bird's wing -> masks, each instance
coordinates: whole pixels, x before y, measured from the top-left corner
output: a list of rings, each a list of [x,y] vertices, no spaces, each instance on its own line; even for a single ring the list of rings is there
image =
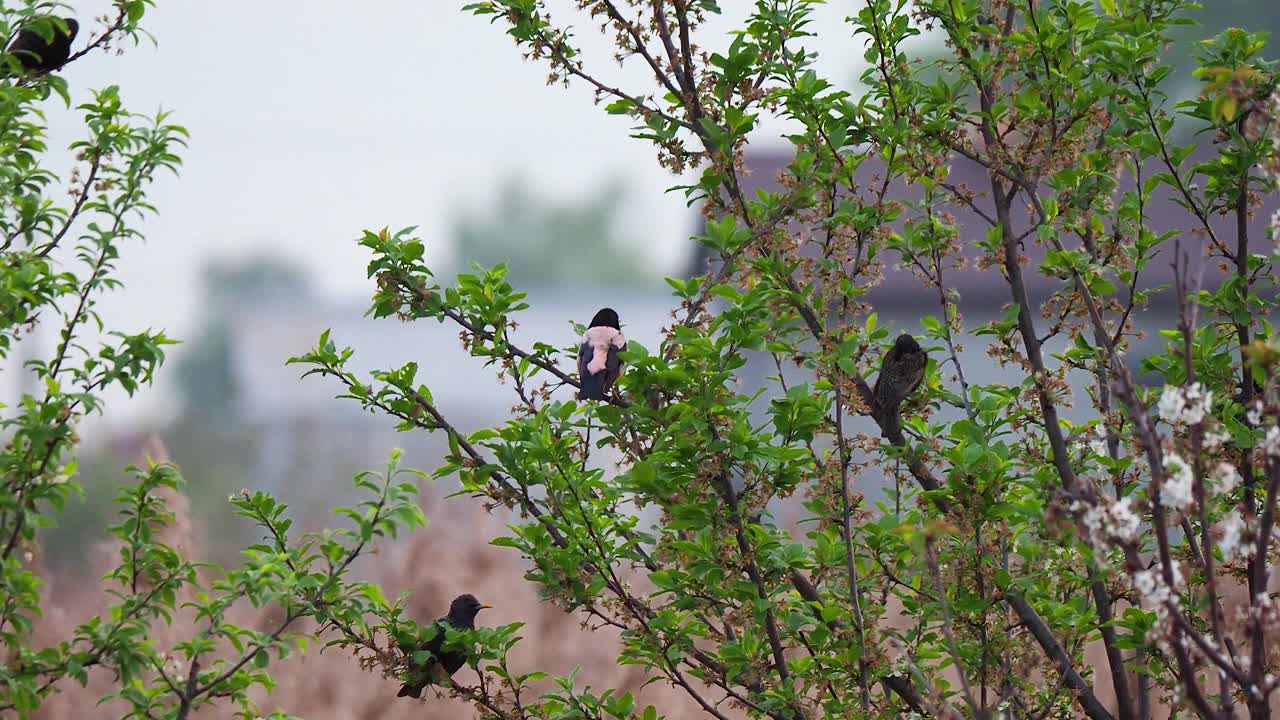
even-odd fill
[[[436,633],[431,639],[415,647],[399,643],[401,651],[407,654],[410,668],[408,677],[397,696],[420,698],[423,688],[434,683],[440,675],[442,658],[447,626],[445,617],[434,622]],[[429,652],[433,658],[426,661],[425,667],[420,665],[414,655],[420,652]]]
[[[446,637],[447,630],[449,626],[446,618],[440,618],[434,624],[437,631],[435,635],[424,645],[422,649],[430,651],[437,659],[441,656]]]
[[[579,400],[603,400],[607,389],[606,384],[607,372],[591,372],[596,348],[590,339],[585,339],[579,350],[578,363],[579,392],[577,396]]]
[[[913,355],[911,366],[913,379],[906,393],[908,397],[917,390],[922,382],[927,367],[928,357],[926,353],[922,351]]]
[[[928,359],[927,353],[922,350],[906,352],[897,352],[895,348],[887,352],[873,391],[873,396],[880,410],[888,410],[895,409],[918,389],[924,377]]]
[[[610,374],[615,376],[620,370],[622,363],[620,356],[620,352],[626,348],[625,342],[620,346],[611,344],[608,350],[606,361],[606,368]]]
[[[898,356],[897,347],[893,346],[887,351],[882,359],[881,366],[872,389],[872,397],[875,402],[884,405],[888,399],[887,395],[891,392],[894,384],[891,377],[898,365]]]
[[[5,52],[14,55],[25,64],[30,62],[39,57],[40,52],[46,47],[47,43],[36,33],[28,29],[21,31]]]
[[[611,344],[608,349],[605,371],[604,388],[606,392],[610,389],[620,376],[622,371],[622,362],[619,353],[619,348]]]
[[[583,377],[589,374],[588,365],[592,359],[594,354],[594,349],[589,341],[584,340],[580,346],[577,357],[577,365],[579,376]]]
[[[412,663],[417,663],[413,656],[419,652],[429,652],[434,657],[438,659],[441,654],[446,635],[446,625],[442,619],[433,622],[437,632],[428,640],[420,643],[413,641],[402,642],[397,641],[400,650],[407,656]]]

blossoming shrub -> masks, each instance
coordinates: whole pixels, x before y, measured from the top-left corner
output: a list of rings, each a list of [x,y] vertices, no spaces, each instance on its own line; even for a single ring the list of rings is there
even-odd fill
[[[630,344],[619,394],[603,405],[573,402],[572,348],[516,343],[511,333],[526,302],[499,265],[442,282],[422,261],[424,244],[409,231],[366,233],[376,315],[456,324],[466,348],[510,382],[519,403],[510,422],[469,436],[456,430],[415,363],[362,378],[345,369],[351,352],[327,337],[301,361],[338,380],[350,397],[410,429],[446,433],[454,448],[440,474],[458,476],[470,497],[521,516],[499,543],[528,557],[527,579],[584,622],[622,629],[620,659],[685,692],[711,717],[1035,717],[1146,718],[1169,707],[1186,716],[1270,718],[1276,705],[1279,620],[1274,599],[1280,459],[1273,251],[1260,209],[1276,206],[1276,75],[1262,36],[1235,29],[1191,47],[1171,46],[1169,33],[1192,9],[1182,0],[1008,3],[979,0],[862,1],[840,27],[815,22],[815,2],[758,0],[728,37],[705,33],[708,18],[730,8],[709,0],[581,1],[563,17],[540,0],[489,0],[467,8],[504,29],[527,57],[549,67],[551,82],[589,86],[609,113],[629,117],[664,167],[693,173],[681,190],[708,218],[700,240],[716,259],[705,276],[669,281],[680,306],[656,347]],[[480,662],[481,687],[454,688],[488,718],[633,716],[630,696],[576,689],[570,678],[535,702],[533,684],[497,662]],[[931,356],[926,378],[897,423],[873,409],[870,382],[892,337],[904,329],[920,335]],[[746,192],[744,159],[764,116],[784,119],[791,156],[770,188]],[[868,293],[893,272],[938,304],[917,328],[883,328]],[[857,90],[821,74],[810,39],[828,32],[855,39],[870,64]],[[962,272],[1005,290],[1004,312],[990,323],[969,325],[960,312]],[[617,60],[640,67],[652,84],[625,85],[574,43],[590,27],[617,43]],[[1203,93],[1182,102],[1167,97],[1169,53],[1196,54]],[[956,345],[975,334],[1005,374],[999,383],[975,383]],[[943,41],[946,52],[929,63],[911,58],[906,42],[925,30]],[[1135,317],[1168,318],[1157,343],[1140,343]],[[857,491],[880,472],[895,479],[888,497]],[[754,358],[778,369],[760,386],[742,369]],[[773,511],[788,505],[804,514],[794,527],[775,522]]]
[[[1276,192],[1276,76],[1262,37],[1235,29],[1196,46],[1204,94],[1180,103],[1166,98],[1168,34],[1189,8],[1180,0],[1003,3],[980,0],[865,1],[841,27],[817,26],[812,0],[759,0],[728,39],[705,33],[715,0],[579,0],[575,28],[598,27],[654,84],[624,88],[588,62],[540,0],[492,0],[467,7],[501,25],[530,59],[548,64],[552,80],[591,86],[671,170],[694,170],[684,191],[708,216],[700,241],[719,259],[705,276],[669,280],[679,308],[654,348],[631,340],[617,394],[598,404],[572,400],[574,347],[515,342],[512,331],[527,304],[499,264],[442,283],[423,262],[424,244],[409,231],[366,232],[374,316],[452,323],[469,352],[509,383],[518,403],[508,423],[467,434],[432,397],[429,358],[363,376],[348,369],[354,352],[326,335],[296,363],[407,432],[443,433],[451,449],[436,474],[458,478],[459,498],[508,514],[510,528],[492,542],[526,558],[526,577],[551,604],[622,637],[618,660],[681,692],[708,717],[1030,717],[1149,718],[1166,706],[1183,716],[1269,718],[1277,703],[1276,510],[1280,486],[1280,343],[1274,335],[1274,248],[1253,216]],[[264,533],[239,569],[200,568],[163,540],[166,491],[179,483],[171,466],[146,467],[122,495],[121,566],[108,577],[118,601],[61,643],[36,647],[29,637],[40,586],[20,552],[71,490],[73,425],[108,381],[136,388],[159,362],[160,336],[133,336],[85,355],[72,340],[84,317],[74,310],[54,361],[36,364],[43,391],[10,411],[0,523],[7,534],[0,632],[10,659],[0,671],[0,709],[28,716],[60,685],[105,672],[134,717],[180,717],[224,701],[250,716],[271,686],[270,663],[306,643],[290,632],[311,620],[322,643],[347,648],[366,671],[400,675],[423,658],[399,640],[424,633],[377,584],[350,582],[350,564],[374,544],[422,521],[399,465],[355,479],[370,500],[340,511],[349,529],[294,538],[283,506],[261,492],[232,500]],[[40,199],[47,172],[9,185],[12,250],[5,256],[5,287],[22,287],[5,338],[62,299],[92,299],[125,231],[116,199],[59,210]],[[469,667],[440,689],[484,718],[661,718],[669,709],[512,661],[520,624],[449,634],[447,646],[466,651]],[[901,267],[938,306],[915,330],[931,357],[923,383],[895,417],[873,410],[870,382],[894,333],[880,323],[867,293]],[[120,174],[104,190],[143,187],[151,169],[172,164],[167,125],[132,131],[109,93],[86,109],[87,161]],[[744,192],[744,151],[764,113],[784,118],[793,154],[774,189]],[[807,39],[816,31],[854,37],[871,63],[858,94],[820,75]],[[985,324],[966,325],[955,280],[964,271],[1008,292],[1003,315]],[[114,222],[89,224],[84,273],[55,272],[46,257],[82,207]],[[22,178],[41,132],[26,87],[52,87],[47,80],[2,86],[22,111],[4,132],[31,151],[5,167]],[[957,346],[962,333],[977,335],[1005,374],[999,383],[973,383]],[[1139,351],[1134,316],[1160,308],[1172,319],[1155,351]],[[239,600],[274,610],[279,622],[263,631],[230,623],[228,611]],[[199,622],[193,637],[162,647],[150,630],[182,611]],[[926,28],[947,44],[933,63],[912,62],[904,44]],[[884,472],[895,480],[889,496],[863,496],[860,483]],[[770,361],[778,373],[757,387],[743,368],[753,359]],[[787,504],[805,514],[798,525],[777,523],[772,511]],[[135,21],[143,3],[120,2],[122,23]],[[1069,370],[1091,378],[1073,388]]]

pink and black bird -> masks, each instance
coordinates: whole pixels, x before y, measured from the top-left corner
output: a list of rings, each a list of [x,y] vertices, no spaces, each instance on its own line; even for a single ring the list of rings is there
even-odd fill
[[[407,697],[420,698],[423,689],[436,682],[436,674],[442,671],[452,677],[466,662],[466,655],[460,652],[443,650],[447,629],[466,630],[474,629],[477,612],[492,606],[481,604],[472,594],[463,594],[454,599],[446,616],[435,621],[436,633],[427,643],[416,644],[412,641],[398,641],[401,651],[411,658],[411,667],[409,676],[396,697]],[[428,651],[432,657],[423,664],[416,664],[412,659],[414,653]]]
[[[904,333],[897,338],[893,346],[886,352],[872,392],[873,398],[872,415],[879,421],[886,432],[891,435],[901,433],[899,407],[920,385],[924,377],[928,359],[927,354],[911,334]]]
[[[53,18],[43,18],[22,28],[5,53],[16,60],[24,74],[44,74],[58,69],[69,60],[71,45],[78,31],[78,22],[73,18],[66,18],[61,21],[66,29]],[[43,27],[35,28],[35,22],[41,23]]]
[[[626,347],[626,340],[620,328],[618,315],[612,308],[604,308],[596,313],[584,335],[578,354],[578,367],[580,386],[578,400],[603,400],[622,373],[622,363],[618,353]]]

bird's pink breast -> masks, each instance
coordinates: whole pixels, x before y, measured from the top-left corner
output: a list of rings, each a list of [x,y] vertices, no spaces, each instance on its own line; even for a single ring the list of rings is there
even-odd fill
[[[605,326],[597,326],[588,329],[584,336],[584,342],[590,345],[593,351],[592,358],[588,364],[587,369],[592,375],[606,369],[609,349],[611,345],[618,348],[625,346],[625,339],[620,330]]]

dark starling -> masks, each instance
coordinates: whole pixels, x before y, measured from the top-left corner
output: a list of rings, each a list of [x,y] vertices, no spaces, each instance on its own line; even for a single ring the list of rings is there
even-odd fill
[[[609,308],[603,308],[595,314],[583,338],[578,354],[578,368],[580,383],[579,400],[603,400],[622,372],[622,363],[618,352],[626,347],[626,340],[620,329],[619,318],[616,312]]]
[[[420,698],[423,689],[433,683],[434,676],[441,665],[449,677],[459,670],[467,661],[464,653],[453,651],[443,651],[447,628],[451,627],[458,630],[470,630],[475,628],[474,621],[479,610],[492,607],[480,603],[472,594],[463,594],[454,599],[446,616],[435,621],[436,635],[423,645],[415,647],[400,643],[400,650],[410,657],[410,664],[413,664],[412,655],[416,652],[426,651],[431,653],[433,660],[429,660],[424,667],[411,667],[410,677],[398,692],[398,697]]]
[[[65,30],[50,18],[46,29],[53,34],[47,38],[34,28],[29,26],[22,29],[7,50],[7,54],[12,55],[26,74],[52,72],[66,63],[70,55],[71,45],[78,31],[78,22],[73,18],[64,18]]]
[[[923,379],[928,359],[927,354],[920,346],[912,335],[904,333],[897,338],[893,347],[886,352],[873,391],[874,406],[872,410],[873,417],[880,421],[887,433],[900,433],[899,407],[919,386]]]

